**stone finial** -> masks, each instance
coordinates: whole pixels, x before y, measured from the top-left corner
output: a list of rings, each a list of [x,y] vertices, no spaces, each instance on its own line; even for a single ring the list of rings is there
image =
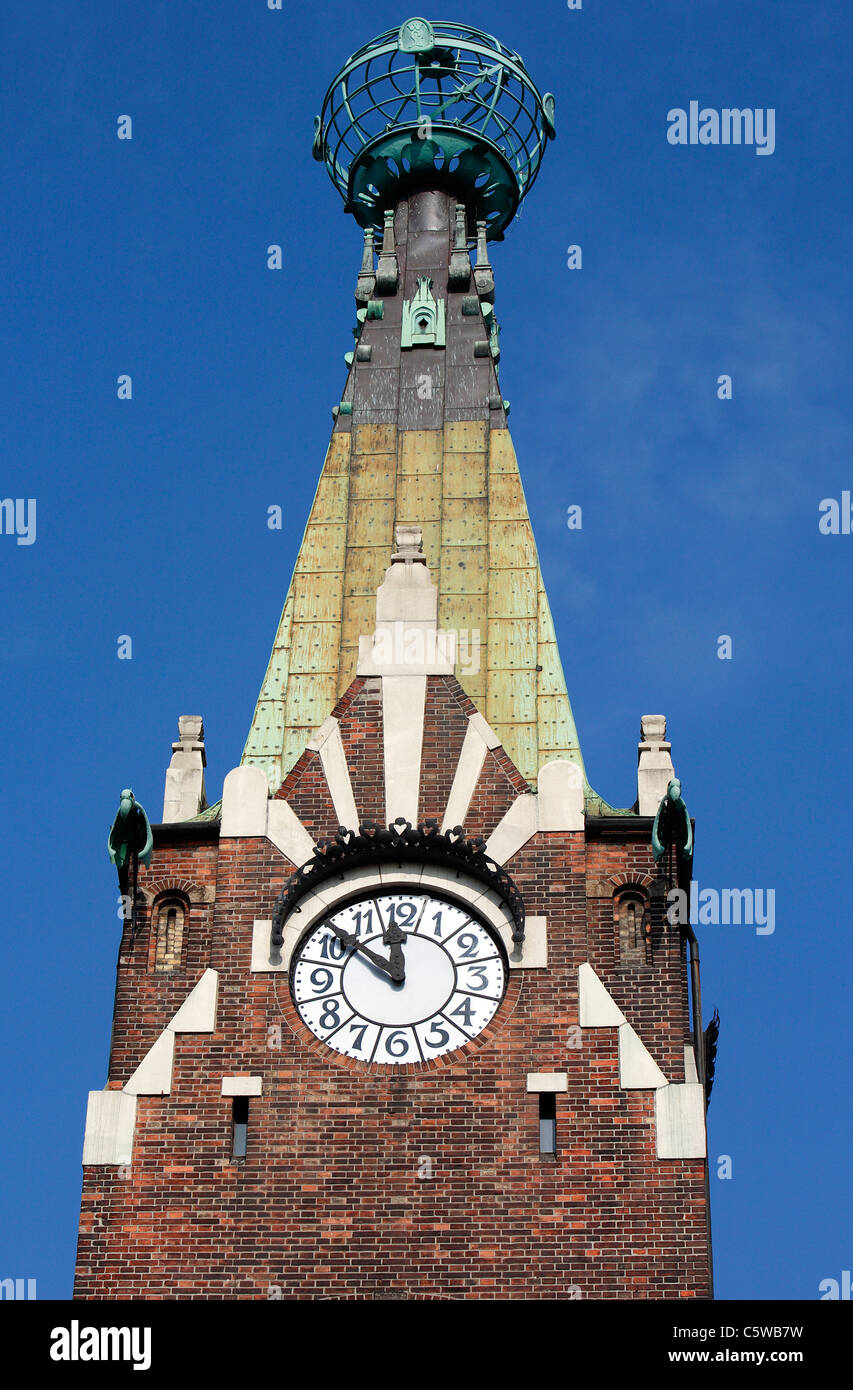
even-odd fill
[[[394,219],[394,210],[387,210],[384,214],[383,243],[377,266],[375,290],[377,295],[392,295],[396,293],[399,276],[399,268],[395,242]]]
[[[396,551],[391,558],[392,565],[404,562],[408,564],[419,563],[426,566],[426,558],[423,552],[422,530],[420,526],[400,523],[395,526],[395,539]]]
[[[448,289],[462,291],[469,289],[471,270],[467,240],[466,210],[464,204],[457,203],[455,211],[454,245],[451,252],[448,280]]]
[[[494,301],[494,294],[495,284],[493,271],[489,263],[486,236],[486,221],[477,221],[477,238],[476,261],[473,273],[474,277],[475,287],[480,298],[490,302]]]
[[[173,823],[190,819],[207,807],[204,779],[204,770],[206,762],[202,716],[180,716],[179,721],[179,740],[172,744],[172,757],[166,775],[162,823]]]
[[[641,740],[638,746],[638,811],[640,815],[654,816],[674,775],[674,768],[671,756],[671,744],[666,741],[666,718],[662,715],[644,715],[641,719]]]
[[[374,234],[372,228],[364,230],[364,241],[362,262],[356,285],[355,298],[357,304],[364,305],[373,297],[376,277],[374,269]]]

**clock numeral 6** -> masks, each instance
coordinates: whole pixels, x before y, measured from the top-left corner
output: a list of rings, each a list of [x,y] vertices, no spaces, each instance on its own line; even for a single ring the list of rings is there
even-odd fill
[[[388,1055],[398,1058],[406,1056],[409,1050],[409,1041],[406,1032],[402,1030],[397,1030],[388,1035],[385,1039],[385,1049]]]

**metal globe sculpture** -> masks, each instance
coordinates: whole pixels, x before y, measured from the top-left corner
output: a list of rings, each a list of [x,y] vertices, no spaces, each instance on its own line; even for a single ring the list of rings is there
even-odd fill
[[[330,85],[315,123],[313,155],[322,162],[360,227],[381,230],[384,210],[393,209],[401,196],[420,187],[444,187],[466,204],[470,226],[485,220],[488,239],[499,240],[536,177],[547,141],[555,136],[553,95],[540,95],[519,55],[485,33],[470,26],[413,18],[356,51]]]

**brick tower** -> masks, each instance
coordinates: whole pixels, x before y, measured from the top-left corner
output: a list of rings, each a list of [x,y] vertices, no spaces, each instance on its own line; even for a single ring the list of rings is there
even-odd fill
[[[705,1131],[706,1061],[691,930],[668,922],[665,895],[688,878],[693,833],[678,791],[663,716],[643,716],[636,805],[615,810],[588,785],[498,379],[499,339],[489,247],[511,222],[554,132],[554,98],[539,95],[519,56],[478,30],[416,19],[366,45],[338,73],[316,122],[314,146],[363,233],[354,346],[326,457],[241,762],[225,779],[221,802],[206,806],[202,720],[183,716],[167,777],[162,824],[150,827],[127,791],[111,837],[126,899],[107,1087],[88,1097],[76,1298],[313,1299],[700,1299],[712,1296]]]

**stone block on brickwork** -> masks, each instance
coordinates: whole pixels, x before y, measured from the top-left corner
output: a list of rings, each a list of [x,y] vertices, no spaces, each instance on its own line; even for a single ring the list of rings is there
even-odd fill
[[[575,832],[584,830],[584,781],[582,769],[575,763],[565,759],[557,759],[547,763],[540,769],[537,781],[538,829],[545,832],[552,831]]]
[[[385,822],[389,823],[401,816],[413,825],[417,825],[426,689],[426,676],[398,675],[382,677],[382,693],[385,793]]]
[[[166,1028],[159,1036],[125,1085],[124,1090],[128,1095],[168,1095],[171,1090],[175,1040],[175,1033]]]
[[[131,1164],[136,1111],[136,1096],[123,1091],[111,1090],[89,1091],[82,1161],[83,1166]]]
[[[705,1158],[707,1152],[703,1087],[696,1083],[670,1084],[656,1091],[655,1102],[657,1141],[657,1156],[661,1159],[674,1159]]]
[[[287,801],[279,798],[270,800],[267,804],[267,815],[265,833],[268,839],[290,862],[299,867],[312,857],[316,847],[312,837]]]
[[[528,1093],[551,1093],[568,1092],[568,1076],[566,1072],[541,1072],[537,1073],[527,1073],[526,1088]]]
[[[257,837],[266,835],[267,805],[269,790],[266,775],[262,768],[251,765],[244,765],[229,772],[224,781],[220,838],[243,837]]]
[[[295,932],[288,936],[288,929],[285,928],[284,940],[281,951],[281,958],[273,963],[270,958],[270,948],[272,920],[254,920],[253,927],[251,959],[250,969],[252,973],[287,973],[289,959],[298,936]]]
[[[535,795],[526,793],[518,796],[488,838],[484,852],[497,863],[503,865],[536,833],[538,821],[537,799]]]
[[[625,1089],[656,1089],[668,1084],[666,1078],[630,1024],[624,1022],[619,1029],[618,1040],[620,1085]]]
[[[221,1092],[222,1096],[260,1096],[262,1092],[262,1078],[257,1076],[222,1077]]]
[[[547,941],[547,918],[543,916],[527,916],[525,922],[525,937],[520,949],[512,940],[512,928],[505,923],[498,930],[508,953],[510,969],[545,969],[548,964]]]
[[[625,1017],[589,963],[584,963],[578,969],[579,997],[579,1020],[581,1028],[594,1027],[620,1026],[626,1023]]]
[[[208,967],[167,1026],[174,1033],[189,1033],[214,1032],[215,1025],[218,985],[218,973]]]
[[[441,827],[443,832],[465,823],[471,801],[481,774],[488,746],[486,739],[476,720],[488,730],[488,726],[480,716],[470,716]]]

